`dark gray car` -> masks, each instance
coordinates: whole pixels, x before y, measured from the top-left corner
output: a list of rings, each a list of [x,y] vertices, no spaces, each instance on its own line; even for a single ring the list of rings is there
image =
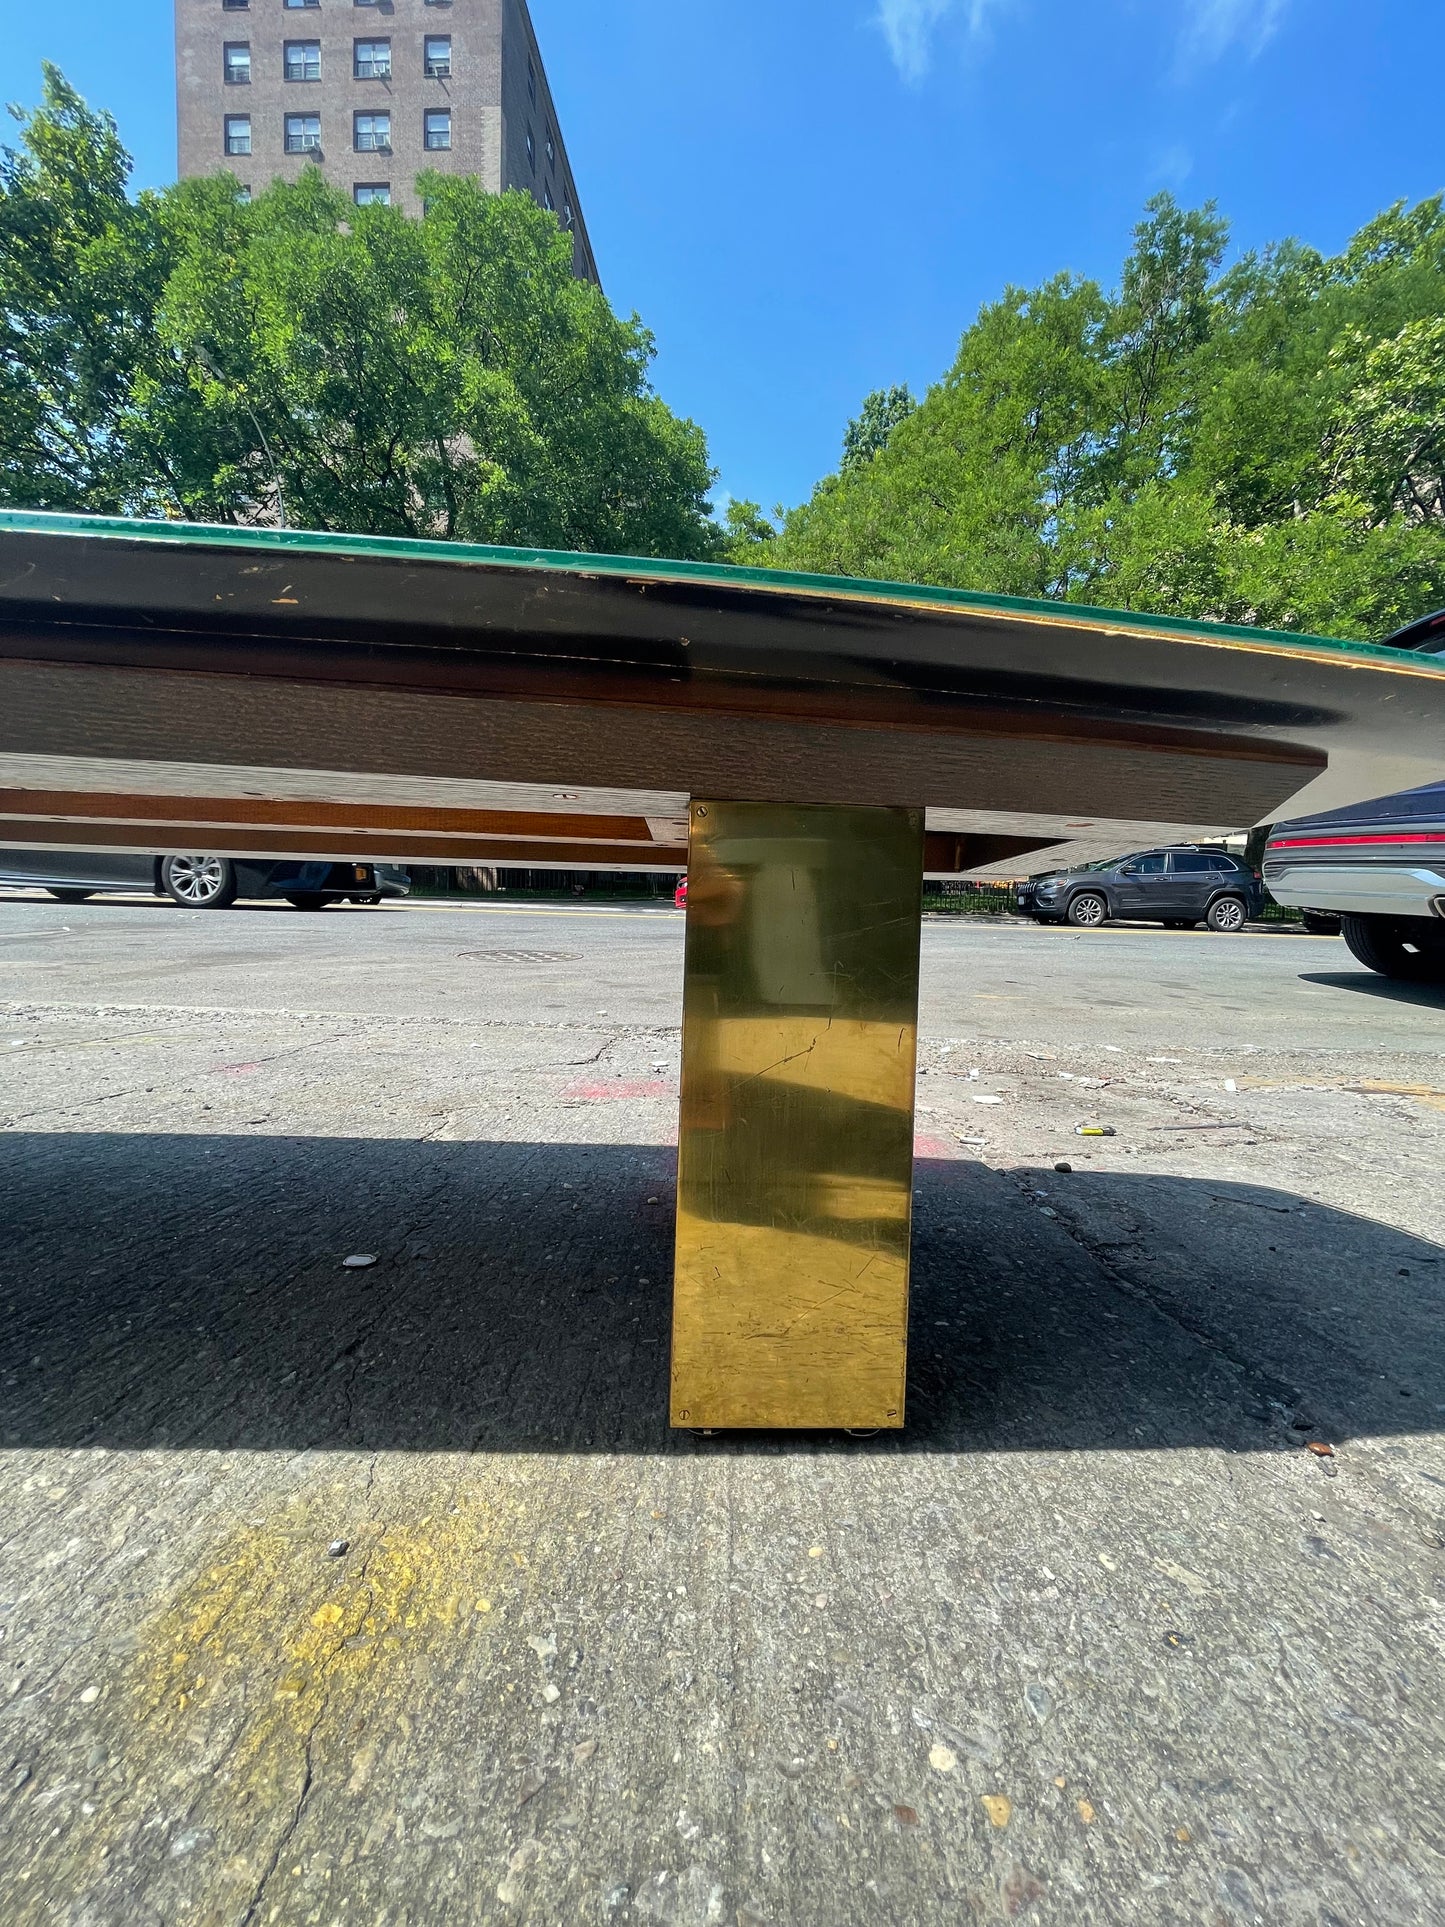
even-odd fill
[[[1156,921],[1177,929],[1193,928],[1202,922],[1215,932],[1234,933],[1263,911],[1265,898],[1262,882],[1246,863],[1222,850],[1192,845],[1152,850],[1064,871],[1042,874],[1017,887],[1016,908],[1041,922],[1067,922],[1081,928],[1095,928],[1113,919]]]

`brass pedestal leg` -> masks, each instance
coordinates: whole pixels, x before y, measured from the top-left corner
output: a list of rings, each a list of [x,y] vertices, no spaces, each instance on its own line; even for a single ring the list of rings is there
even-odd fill
[[[691,811],[671,1405],[673,1425],[706,1428],[897,1428],[903,1424],[924,814],[909,810],[696,802]]]

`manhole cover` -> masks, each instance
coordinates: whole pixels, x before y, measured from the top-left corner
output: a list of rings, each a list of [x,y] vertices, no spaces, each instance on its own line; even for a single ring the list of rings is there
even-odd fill
[[[458,955],[465,959],[504,963],[531,964],[583,961],[581,954],[562,951],[510,949],[464,951]]]

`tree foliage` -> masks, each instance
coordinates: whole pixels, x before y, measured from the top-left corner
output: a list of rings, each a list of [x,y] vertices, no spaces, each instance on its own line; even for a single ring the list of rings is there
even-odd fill
[[[1228,231],[1212,205],[1187,211],[1164,195],[1149,204],[1115,290],[1063,274],[1032,290],[1011,289],[979,312],[945,378],[860,461],[847,460],[786,518],[776,538],[733,547],[738,561],[931,583],[1373,638],[1445,601],[1445,211],[1439,198],[1386,210],[1331,259],[1291,240],[1223,267]]]
[[[313,171],[247,201],[228,173],[129,199],[129,162],[112,121],[90,112],[56,72],[47,69],[44,100],[0,162],[0,499],[13,504],[249,523],[286,518],[293,526],[686,557],[714,552],[717,536],[706,497],[713,479],[701,430],[671,414],[647,382],[654,344],[638,320],[615,316],[600,289],[572,275],[572,242],[528,194],[487,195],[470,179],[424,177],[425,217],[384,206],[355,207]]]
[[[915,410],[917,404],[907,385],[896,385],[887,389],[874,391],[866,397],[858,417],[850,422],[845,433],[841,467],[846,472],[863,466],[886,445],[893,430]]]

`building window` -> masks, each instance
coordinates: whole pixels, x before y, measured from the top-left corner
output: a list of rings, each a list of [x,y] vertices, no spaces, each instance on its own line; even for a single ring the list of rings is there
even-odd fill
[[[321,118],[319,114],[290,114],[285,117],[285,150],[288,154],[321,152]]]
[[[553,131],[549,129],[546,140],[546,156],[549,167],[554,167],[556,159],[556,140]]]
[[[355,113],[354,118],[354,148],[360,152],[391,152],[390,113]]]
[[[535,173],[535,144],[533,132],[529,127],[526,133],[526,151],[530,169]]]
[[[564,199],[562,223],[563,227],[570,231],[574,224],[574,214],[570,199]]]
[[[550,186],[544,182],[542,193],[543,205],[550,212],[555,212],[555,203]]]
[[[432,151],[450,149],[452,144],[451,115],[450,109],[427,111],[424,118],[424,148]]]
[[[537,98],[537,73],[535,63],[529,56],[528,65],[528,89],[530,102],[535,106]]]
[[[252,198],[252,189],[250,184],[240,184],[237,190],[237,197],[239,202],[244,205],[250,205]]]
[[[425,41],[424,68],[427,78],[450,78],[452,74],[452,40],[450,35],[442,36],[428,36]]]
[[[359,206],[376,205],[391,205],[391,191],[389,183],[357,183],[352,191],[355,204]]]
[[[223,52],[223,67],[225,83],[229,85],[248,85],[251,80],[251,52],[249,43],[226,43]]]
[[[355,40],[354,45],[354,76],[359,79],[390,79],[392,74],[391,40]]]
[[[234,11],[240,11],[249,10],[249,0],[222,0],[223,10]]]
[[[318,8],[321,0],[284,0],[284,7],[288,10],[296,10]]]
[[[321,78],[321,43],[317,41],[289,41],[284,46],[284,76],[287,82],[319,82]]]
[[[252,154],[252,133],[251,116],[247,115],[226,115],[224,127],[224,151],[229,156],[243,156]]]

